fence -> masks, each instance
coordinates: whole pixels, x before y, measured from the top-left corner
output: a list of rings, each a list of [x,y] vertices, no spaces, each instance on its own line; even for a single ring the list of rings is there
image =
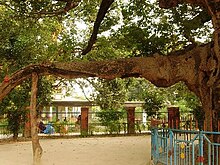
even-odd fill
[[[8,129],[8,124],[0,124],[0,139],[4,139],[13,137],[13,132]],[[23,131],[21,128],[18,133],[19,138],[21,136],[22,136]]]
[[[103,123],[97,122],[95,123],[89,123],[89,125],[87,135],[91,135],[110,134],[128,134],[128,129],[127,131],[128,123],[111,123],[111,125],[103,125]],[[80,125],[73,123],[63,123],[59,124],[55,123],[50,123],[54,130],[54,134],[61,135],[77,135],[81,134],[81,130]],[[146,125],[145,127],[145,123],[144,123],[137,121],[135,123],[135,133],[137,134],[146,133],[150,133],[150,131]],[[49,125],[50,124],[45,124],[45,126]]]
[[[38,116],[41,116],[41,118],[44,124],[47,125],[51,123],[54,128],[55,134],[60,135],[77,135],[81,133],[80,125],[76,123],[77,119],[77,118],[80,114],[81,113],[63,112],[58,112],[60,113],[53,112],[51,117],[51,112],[46,111],[48,112],[43,112]],[[100,122],[98,112],[89,112],[88,119],[88,133],[89,135],[100,134],[127,134],[129,125],[126,112],[124,113],[122,118],[119,120],[115,122],[111,122],[105,123]],[[138,134],[139,133],[150,133],[151,127],[151,118],[148,118],[144,112],[135,112],[134,133]],[[191,130],[196,128],[196,122],[192,114],[193,113],[181,113],[180,118],[179,128],[184,129]],[[159,119],[160,123],[158,126],[160,128],[168,128],[168,113],[164,112],[166,113],[158,113],[156,117]],[[0,137],[1,139],[1,135],[7,135],[12,133],[7,129],[7,124],[3,124],[5,125],[0,125]],[[57,117],[59,117],[59,122],[57,122]],[[4,123],[6,123],[5,120]],[[22,129],[21,132],[23,132]]]
[[[42,112],[41,112],[40,116],[45,116],[42,119],[44,123],[54,122],[55,123],[59,118],[60,122],[62,122],[67,119],[68,123],[74,124],[77,120],[77,118],[80,114],[80,112],[54,112],[44,111]],[[136,132],[143,131],[150,131],[151,129],[151,117],[148,117],[146,113],[141,111],[142,112],[135,112],[135,122]],[[198,124],[197,123],[192,112],[180,112],[180,120],[178,128],[183,129],[191,130],[196,129]],[[93,128],[97,126],[97,127],[104,126],[102,125],[104,124],[99,121],[100,117],[98,116],[99,112],[93,111],[94,112],[89,112],[88,117],[88,122],[89,126],[93,127]],[[157,119],[162,123],[158,125],[159,127],[164,128],[168,128],[168,112],[158,112],[156,116]],[[122,118],[118,121],[119,128],[123,128],[127,127],[127,117],[128,117],[126,112],[123,112],[124,113]],[[122,113],[121,112],[117,112],[120,113]]]
[[[121,116],[118,120],[113,117],[112,116],[113,120],[110,120],[102,122],[100,120],[99,112],[89,112],[88,115],[88,134],[127,134],[128,132],[128,125],[129,125],[126,112],[112,112],[116,114],[111,115],[113,116]],[[62,132],[68,132],[68,134],[77,134],[81,132],[80,127],[77,123],[77,118],[80,114],[81,113],[65,112],[55,112],[51,113],[47,111],[48,112],[42,112],[40,116],[44,116],[45,117],[41,118],[43,122],[47,125],[48,123],[52,123],[52,124],[55,128],[55,132],[59,133],[59,129]],[[148,120],[144,120],[143,118],[144,114],[146,116],[143,112],[135,112],[134,132],[137,133],[141,133],[150,132],[150,121]],[[65,130],[61,128],[65,127]],[[121,113],[123,114],[118,114],[116,113]]]
[[[127,127],[128,123],[117,123],[111,126],[111,127],[115,127],[110,130],[109,126],[107,126],[97,122],[98,123],[89,123],[88,132],[87,136],[88,135],[95,135],[106,134],[104,135],[111,134],[127,134]],[[74,123],[59,123],[61,124],[55,123],[50,123],[54,131],[47,134],[60,135],[80,135],[81,133],[81,131],[80,126]],[[9,130],[8,129],[8,125],[6,124],[2,125],[0,125],[0,139],[11,137],[13,133]],[[139,134],[144,133],[150,133],[148,127],[145,127],[145,123],[142,123],[138,121],[135,124],[135,133]],[[39,130],[39,132],[41,136],[46,135],[42,132],[41,134]],[[50,124],[48,123],[44,125],[46,126]],[[22,129],[20,133],[24,132],[22,131]]]
[[[151,156],[154,164],[179,165],[198,165],[196,164],[203,165],[203,164],[210,165],[220,165],[220,143],[216,143],[212,141],[220,141],[220,132],[193,131],[188,130],[166,129],[161,129],[153,128],[151,136],[152,136],[151,141]]]

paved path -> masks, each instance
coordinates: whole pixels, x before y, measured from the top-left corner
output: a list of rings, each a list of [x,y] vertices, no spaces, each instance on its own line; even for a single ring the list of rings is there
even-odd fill
[[[86,138],[60,139],[44,139],[40,140],[41,145],[43,149],[43,155],[41,165],[148,165],[150,158],[150,136],[149,135],[145,136],[136,136],[122,137]],[[32,151],[31,142],[18,142],[20,143],[4,144],[0,144],[0,165],[32,165]]]

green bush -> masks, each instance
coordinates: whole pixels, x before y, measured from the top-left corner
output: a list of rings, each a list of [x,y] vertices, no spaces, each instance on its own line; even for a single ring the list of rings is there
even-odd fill
[[[124,114],[125,114],[123,110],[118,110],[110,109],[106,109],[108,110],[103,110],[98,113],[97,116],[99,117],[99,121],[100,121],[102,125],[106,127],[106,131],[109,132],[110,132],[110,134],[114,133],[114,132],[118,133],[120,132],[122,127],[121,126],[121,119],[123,118]]]

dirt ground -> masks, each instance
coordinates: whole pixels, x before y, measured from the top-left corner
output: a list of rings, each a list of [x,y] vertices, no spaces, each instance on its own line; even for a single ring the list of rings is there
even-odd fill
[[[150,152],[151,148],[150,135],[140,136],[116,137],[107,137],[85,138],[61,139],[41,139],[40,142],[43,149],[43,154],[42,158],[41,165],[148,165],[150,160]],[[32,147],[31,142],[17,142],[19,143],[1,144],[0,147],[0,165],[32,165]]]

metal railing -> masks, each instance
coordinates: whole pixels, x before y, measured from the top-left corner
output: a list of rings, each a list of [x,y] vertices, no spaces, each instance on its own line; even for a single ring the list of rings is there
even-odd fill
[[[0,139],[5,139],[13,137],[13,132],[8,129],[8,124],[0,124]],[[23,131],[21,130],[19,130],[19,135],[17,136],[21,136],[21,135]]]
[[[151,136],[152,136],[151,143],[151,157],[154,163],[154,164],[179,165],[197,165],[197,164],[201,165],[205,164],[206,165],[219,165],[220,161],[219,162],[220,152],[220,143],[216,143],[220,141],[220,132],[193,131],[188,130],[166,129],[161,129],[153,128]]]
[[[93,122],[88,124],[88,134],[86,135],[95,135],[106,134],[104,135],[111,134],[127,134],[128,132],[127,127],[128,129],[128,123],[124,122],[120,123],[117,123],[111,126],[106,126],[99,122]],[[43,136],[47,134],[60,136],[59,135],[65,136],[63,135],[80,135],[81,133],[81,129],[79,124],[73,123],[55,123],[51,122],[53,123],[46,123],[45,126],[46,128],[49,124],[51,126],[53,130],[46,133],[45,131],[45,134],[43,130],[42,133],[39,128],[39,133],[42,137]],[[144,133],[150,133],[149,128],[145,123],[138,121],[135,123],[134,129],[135,127],[135,133],[139,134]],[[10,131],[7,124],[1,124],[0,127],[0,139],[12,137],[13,136],[13,132]],[[24,132],[22,128],[19,132],[20,134]]]
[[[57,113],[53,112],[53,114],[51,117],[49,112],[43,112],[41,113],[45,115],[40,116],[42,120],[45,125],[51,123],[54,128],[54,134],[61,135],[71,135],[80,134],[81,130],[80,131],[80,126],[76,124],[77,118],[77,116],[81,113],[71,113],[69,111],[67,115],[66,112],[61,112]],[[127,114],[125,113],[122,119],[121,119],[115,123],[110,123],[110,125],[105,125],[99,121],[99,117],[97,112],[90,112],[88,116],[88,134],[90,135],[101,134],[127,134],[128,132],[129,126],[127,118]],[[151,119],[146,117],[146,113],[140,112],[135,112],[134,134],[135,133],[150,133],[151,127]],[[181,113],[180,121],[179,126],[180,129],[184,129],[191,130],[196,128],[196,122],[192,114],[192,113],[187,112],[189,113]],[[166,112],[162,113],[158,113],[157,116],[160,121],[159,128],[167,128],[168,126],[168,114],[169,113]],[[0,139],[2,134],[2,136],[13,134],[7,129],[7,124],[3,124],[5,125],[0,125]],[[59,117],[59,122],[57,122],[57,117]],[[65,117],[68,120],[64,121]],[[23,132],[23,130],[20,131]],[[145,120],[144,118],[145,115]]]
[[[118,123],[114,123],[111,125],[106,126],[99,122],[93,122],[88,124],[88,135],[107,134],[127,134],[128,132],[127,127],[128,129],[128,123],[124,122]],[[77,135],[80,134],[81,130],[80,125],[75,123],[49,123],[45,124],[45,127],[50,126],[54,130],[50,133],[47,134],[73,135]],[[135,130],[135,133],[139,134],[144,133],[150,133],[149,127],[145,123],[138,121],[136,121],[134,126]],[[43,133],[42,131],[41,133]],[[40,134],[40,131],[39,132]]]

